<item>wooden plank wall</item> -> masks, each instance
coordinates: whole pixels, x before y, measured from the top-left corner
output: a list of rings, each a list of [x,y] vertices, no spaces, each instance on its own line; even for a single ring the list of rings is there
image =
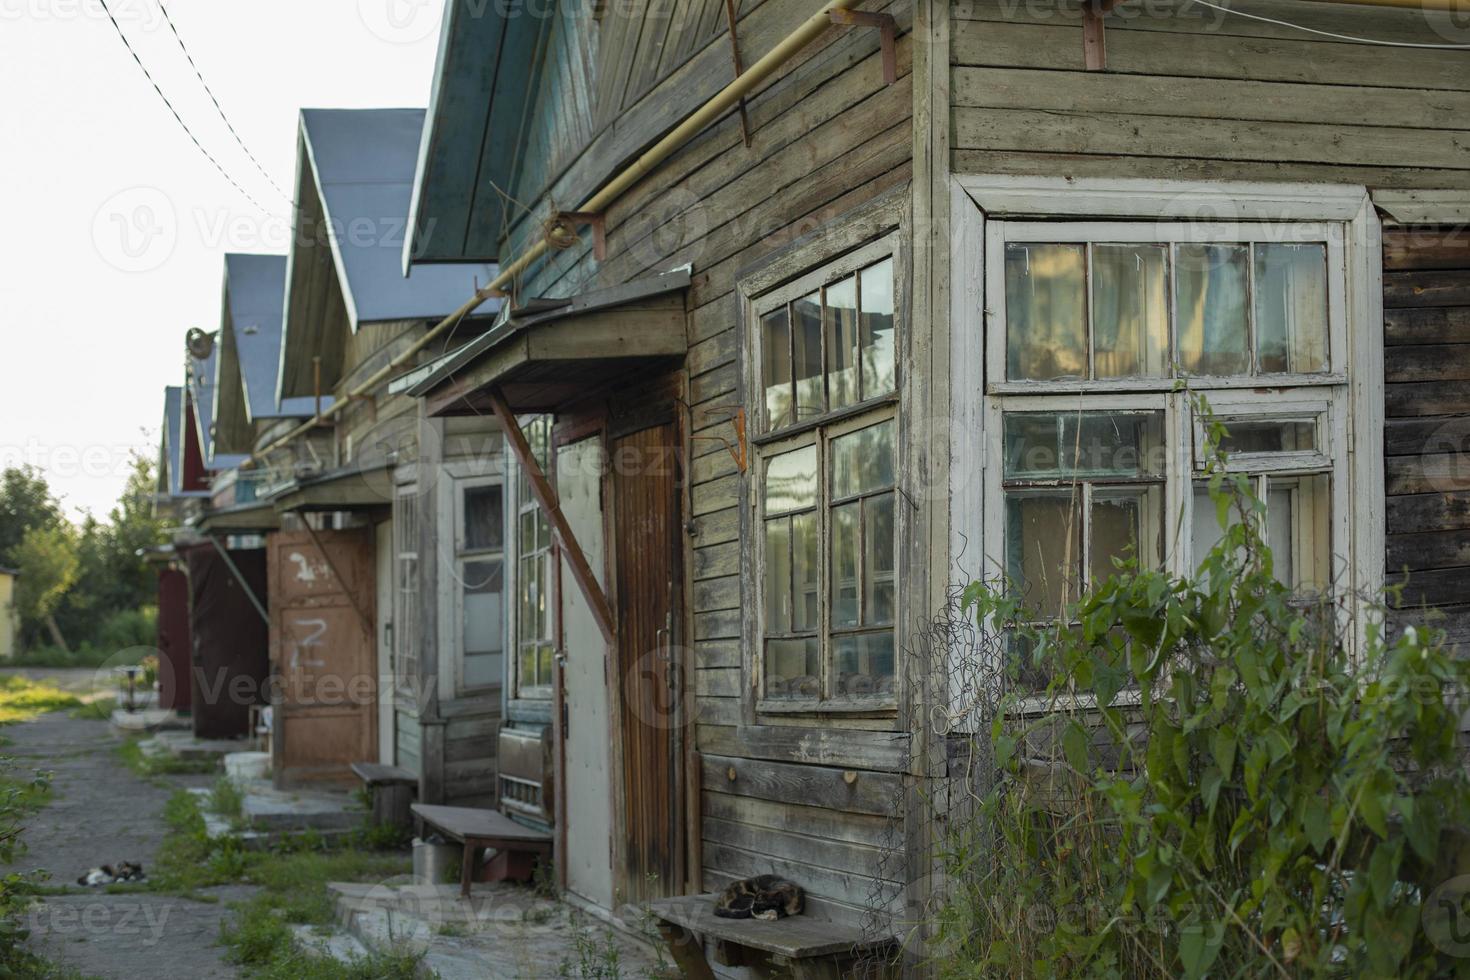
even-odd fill
[[[1187,3],[1125,4],[1106,20],[1107,72],[1085,73],[1079,5],[1073,2],[1018,2],[1014,0],[963,0],[952,5],[953,168],[958,172],[1274,180],[1326,180],[1380,187],[1470,187],[1470,51],[1414,50],[1340,42]],[[1232,8],[1341,34],[1420,44],[1448,44],[1420,12],[1287,0],[1233,0]]]
[[[691,466],[690,570],[697,712],[696,740],[703,757],[703,885],[715,889],[738,877],[767,872],[783,873],[806,886],[814,907],[841,918],[857,918],[874,893],[894,894],[880,879],[888,867],[898,876],[903,867],[882,861],[907,759],[905,735],[845,728],[829,719],[795,720],[787,727],[742,724],[741,574],[740,541],[744,483],[729,452],[711,437],[735,439],[728,411],[743,403],[740,352],[743,338],[736,282],[774,251],[911,180],[911,7],[896,2],[885,9],[899,21],[898,83],[884,85],[876,31],[834,29],[788,64],[748,103],[754,145],[746,149],[735,113],[703,132],[616,203],[608,212],[608,258],[599,265],[590,254],[590,243],[556,254],[533,270],[522,285],[524,295],[565,295],[692,263],[695,277],[688,295],[690,421],[694,436]],[[769,0],[749,10],[753,41],[745,55],[752,62],[813,12],[808,0]],[[688,100],[677,72],[639,100]],[[591,192],[592,186],[552,189],[559,203]],[[513,236],[523,242],[539,232],[539,222],[523,220]],[[865,723],[893,728],[890,719]]]
[[[1418,621],[1423,606],[1437,607],[1445,617],[1430,617],[1463,651],[1470,652],[1470,233],[1464,229],[1386,228],[1384,238],[1384,329],[1387,573],[1390,582],[1404,581],[1402,621]]]

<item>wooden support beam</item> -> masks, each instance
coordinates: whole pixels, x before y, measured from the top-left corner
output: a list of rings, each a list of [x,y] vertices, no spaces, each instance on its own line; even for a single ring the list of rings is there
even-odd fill
[[[1085,0],[1082,7],[1083,19],[1083,39],[1085,68],[1089,71],[1099,71],[1106,70],[1106,54],[1104,21],[1106,14],[1122,0]]]
[[[329,570],[344,594],[364,631],[366,638],[372,643],[375,639],[375,628],[373,622],[360,605],[358,597],[338,569],[330,554],[311,525],[310,520],[303,516],[301,523],[315,547],[321,555]]]
[[[829,11],[829,18],[833,24],[850,27],[857,26],[874,27],[880,31],[880,47],[885,83],[891,85],[897,81],[896,58],[896,22],[891,15],[886,14],[837,8]]]
[[[492,388],[487,396],[514,454],[526,473],[532,492],[556,535],[577,583],[587,601],[608,646],[616,647],[616,629],[610,605],[594,575],[582,549],[560,508],[558,499],[539,463],[535,458],[520,426],[499,388]]]
[[[735,4],[735,0],[725,0],[726,15],[732,53],[734,73],[737,78],[742,74],[744,70],[739,48],[737,32],[737,16]],[[746,100],[742,94],[738,102],[738,108],[744,145],[748,148],[752,143]]]

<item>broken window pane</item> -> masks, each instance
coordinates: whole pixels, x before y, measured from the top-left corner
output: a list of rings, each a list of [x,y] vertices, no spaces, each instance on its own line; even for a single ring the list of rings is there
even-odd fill
[[[793,370],[795,379],[796,421],[802,421],[825,413],[824,383],[822,357],[822,320],[819,294],[815,293],[792,302],[794,355]]]
[[[789,321],[786,306],[782,307],[761,317],[762,336],[763,379],[768,427],[774,429],[791,423],[794,419]]]
[[[860,401],[858,368],[859,358],[859,344],[857,314],[857,281],[854,275],[826,287],[824,314],[827,326],[828,358],[828,389],[831,410],[846,407]]]
[[[768,516],[816,506],[817,484],[817,450],[814,446],[808,446],[772,457],[767,462],[765,484],[765,510]]]
[[[1005,254],[1007,329],[1007,377],[1012,380],[1044,380],[1087,377],[1085,247],[1077,244],[1007,244]]]
[[[1081,533],[1080,502],[1082,491],[1078,489],[1012,491],[1006,494],[1006,573],[1014,587],[1020,590],[1025,604],[1039,619],[1063,616],[1067,605],[1076,601],[1081,561]]]
[[[1097,245],[1093,247],[1092,293],[1092,319],[1095,378],[1162,377],[1168,374],[1168,325],[1167,248],[1160,245]]]
[[[862,355],[862,399],[868,399],[892,392],[895,386],[895,332],[892,259],[886,259],[860,272],[861,337]]]
[[[1303,373],[1322,372],[1328,369],[1327,333],[1328,318],[1325,245],[1317,244],[1258,244],[1254,246],[1255,278],[1253,283],[1259,371],[1269,373]]]
[[[1113,559],[1135,558],[1140,569],[1155,569],[1162,565],[1163,486],[1154,485],[1141,487],[1096,487],[1091,494],[1089,557],[1091,584],[1096,585],[1118,573]]]
[[[1176,249],[1176,315],[1181,370],[1193,375],[1231,375],[1248,373],[1250,366],[1247,308],[1248,246],[1237,244],[1179,244]]]

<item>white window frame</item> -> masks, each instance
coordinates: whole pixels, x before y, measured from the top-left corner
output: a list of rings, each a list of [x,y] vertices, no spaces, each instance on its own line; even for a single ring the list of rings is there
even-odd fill
[[[507,596],[506,684],[511,699],[541,704],[549,703],[554,697],[559,643],[556,632],[560,598],[556,587],[559,580],[559,558],[554,534],[550,535],[545,555],[545,579],[543,583],[548,612],[548,636],[542,639],[553,648],[552,676],[545,685],[522,686],[519,669],[520,661],[521,516],[536,512],[540,506],[529,492],[522,494],[522,488],[529,480],[518,460],[511,457],[504,499],[505,512],[508,525],[505,541]],[[552,461],[555,457],[555,417],[546,414],[548,459],[541,464],[548,479],[554,479]],[[522,417],[522,430],[542,415]]]
[[[745,308],[750,355],[749,404],[755,406],[751,456],[750,496],[754,594],[752,615],[754,624],[751,670],[755,710],[758,715],[894,715],[904,680],[901,628],[906,591],[902,575],[903,547],[910,521],[902,471],[904,456],[901,398],[905,383],[902,353],[910,327],[902,298],[901,233],[893,232],[869,242],[777,286],[749,297]],[[894,423],[894,525],[894,671],[892,691],[875,697],[834,697],[835,649],[831,620],[830,447],[834,438],[890,420]],[[892,261],[894,309],[894,386],[892,391],[807,419],[798,419],[772,431],[766,410],[762,315],[886,259]],[[765,533],[764,475],[767,459],[810,445],[817,447],[818,619],[817,631],[821,692],[817,698],[770,698],[766,696]]]
[[[1324,231],[1329,245],[1329,371],[1325,374],[1200,379],[1217,416],[1280,412],[1287,418],[1321,403],[1332,422],[1320,430],[1332,458],[1333,553],[1336,593],[1350,599],[1340,607],[1353,619],[1349,635],[1360,641],[1367,626],[1364,604],[1353,599],[1381,594],[1384,578],[1382,278],[1379,221],[1364,188],[1354,186],[963,175],[951,179],[951,387],[952,399],[950,553],[955,573],[966,580],[1004,574],[1001,411],[1050,405],[1065,410],[1144,406],[1148,395],[1176,402],[1166,413],[1166,438],[1171,440],[1166,495],[1179,502],[1187,530],[1196,431],[1182,394],[1168,395],[1175,378],[1040,382],[1005,380],[1004,240],[1065,241],[1068,234],[1097,241],[1165,241],[1176,235],[1242,241],[1270,239],[1228,236],[1231,231],[1279,229],[1297,242]],[[1183,573],[1188,548],[1176,548],[1172,522],[1165,537],[1167,567]],[[1251,398],[1254,388],[1291,386],[1271,399]],[[1277,472],[1303,471],[1306,461],[1277,459]],[[1097,237],[1099,228],[1119,237]]]
[[[453,508],[453,603],[455,631],[455,688],[457,696],[465,696],[499,691],[504,683],[505,659],[509,656],[507,624],[509,619],[507,607],[511,594],[509,590],[507,513],[509,505],[505,481],[497,475],[484,477],[465,477],[452,479]],[[498,678],[490,683],[470,685],[465,678],[466,651],[464,647],[464,564],[498,557],[502,566],[501,667]],[[498,486],[501,490],[501,548],[468,550],[466,545],[464,496],[467,490]]]
[[[394,604],[392,612],[394,689],[397,693],[412,698],[418,698],[418,687],[422,684],[419,630],[423,597],[421,587],[422,558],[419,537],[421,509],[423,505],[417,482],[408,482],[395,487],[393,515],[395,552],[393,572]],[[407,561],[415,564],[411,586],[404,568]]]

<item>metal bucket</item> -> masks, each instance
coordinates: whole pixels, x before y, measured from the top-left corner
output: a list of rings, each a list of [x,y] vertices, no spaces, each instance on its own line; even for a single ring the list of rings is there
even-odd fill
[[[462,861],[462,849],[460,845],[440,842],[429,842],[415,837],[412,846],[413,877],[419,884],[441,884],[453,881],[459,872]]]

